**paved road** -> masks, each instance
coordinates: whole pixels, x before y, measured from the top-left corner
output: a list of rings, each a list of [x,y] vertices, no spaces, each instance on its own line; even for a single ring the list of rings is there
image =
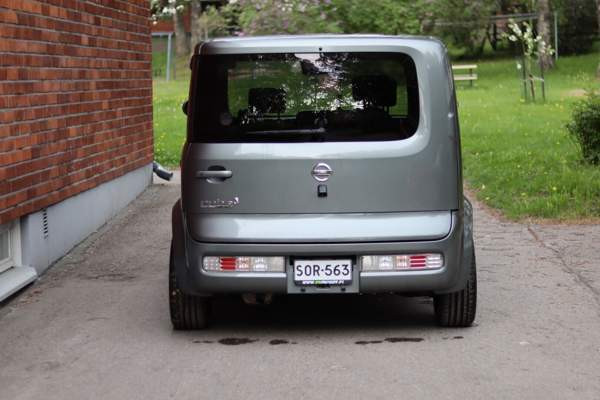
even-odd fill
[[[0,399],[241,399],[330,398],[359,399],[439,398],[600,399],[600,226],[529,226],[505,222],[476,207],[476,242],[480,282],[480,302],[476,326],[468,329],[440,329],[434,325],[431,301],[422,298],[380,297],[300,297],[282,301],[269,308],[250,308],[233,298],[216,303],[217,320],[208,332],[172,332],[168,318],[166,277],[170,230],[170,207],[177,197],[178,186],[153,186],[112,222],[72,251],[36,284],[0,309]]]

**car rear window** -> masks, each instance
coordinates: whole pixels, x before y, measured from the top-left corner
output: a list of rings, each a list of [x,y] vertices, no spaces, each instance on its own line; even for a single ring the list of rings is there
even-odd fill
[[[417,128],[419,117],[418,87],[415,64],[409,56],[399,53],[363,53],[337,52],[333,53],[307,53],[208,55],[201,56],[198,65],[193,113],[194,122],[191,140],[197,142],[369,141],[405,139],[413,135]]]

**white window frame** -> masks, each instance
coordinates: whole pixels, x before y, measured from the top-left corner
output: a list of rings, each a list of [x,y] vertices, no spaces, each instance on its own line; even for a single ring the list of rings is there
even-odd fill
[[[0,260],[0,273],[1,273],[13,267],[21,265],[21,249],[20,226],[19,219],[18,220],[1,225],[0,226],[0,231],[9,231],[9,257],[3,260]]]

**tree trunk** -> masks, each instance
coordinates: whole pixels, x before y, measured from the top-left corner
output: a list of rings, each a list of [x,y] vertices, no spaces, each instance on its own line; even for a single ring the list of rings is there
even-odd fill
[[[173,22],[175,34],[175,51],[177,56],[179,57],[188,55],[190,51],[189,48],[189,44],[184,24],[184,15],[186,11],[186,7],[184,9],[176,11],[173,15]]]
[[[190,18],[191,28],[191,49],[193,53],[195,46],[204,40],[204,33],[203,24],[201,19],[202,13],[202,6],[200,0],[191,0],[191,14]]]
[[[600,0],[596,0],[597,6],[597,25],[598,23],[597,29],[598,27],[598,33],[600,37]]]
[[[549,0],[537,0],[538,8],[538,22],[537,26],[538,34],[548,47],[551,43],[550,14]],[[540,64],[542,68],[547,69],[554,67],[554,60],[551,54],[540,54]]]
[[[598,16],[598,36],[600,36],[600,0],[596,0],[596,13]],[[599,80],[600,78],[600,61],[598,64],[598,68],[596,68],[596,76]]]

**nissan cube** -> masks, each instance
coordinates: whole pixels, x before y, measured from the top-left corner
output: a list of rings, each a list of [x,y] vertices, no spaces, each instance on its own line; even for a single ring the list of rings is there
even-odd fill
[[[237,294],[249,296],[392,293],[433,297],[435,318],[441,326],[468,326],[474,321],[476,306],[476,276],[471,204],[463,197],[460,137],[453,78],[446,50],[441,42],[432,38],[366,35],[313,35],[215,39],[198,45],[192,58],[189,97],[183,108],[187,116],[187,137],[181,157],[181,198],[172,209],[172,239],[169,276],[170,315],[174,329],[198,329],[208,326],[211,299],[222,294]]]

